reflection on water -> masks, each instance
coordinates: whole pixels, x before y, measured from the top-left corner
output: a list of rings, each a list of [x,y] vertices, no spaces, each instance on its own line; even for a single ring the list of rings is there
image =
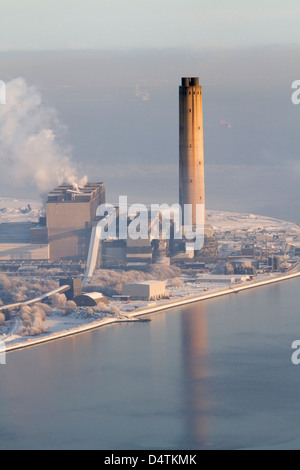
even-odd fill
[[[299,308],[300,299],[299,279],[213,300],[197,303],[152,315],[151,322],[146,322],[114,325],[24,350],[7,354],[6,365],[0,365],[0,449],[177,449],[300,448],[299,420],[300,366],[294,366],[291,361],[291,343],[300,337],[300,323]]]
[[[206,303],[203,302],[198,304],[191,304],[188,310],[188,315],[184,315],[184,309],[181,318],[183,362],[183,371],[185,388],[186,413],[187,433],[185,441],[190,443],[190,448],[205,448],[209,445],[210,403],[210,393],[208,381],[209,373],[207,334]]]

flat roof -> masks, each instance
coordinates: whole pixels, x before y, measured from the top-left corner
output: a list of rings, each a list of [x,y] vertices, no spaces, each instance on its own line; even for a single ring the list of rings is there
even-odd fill
[[[165,283],[165,281],[159,280],[147,280],[143,281],[138,281],[124,284],[127,285],[137,285],[135,284],[144,285],[153,285],[161,283]]]
[[[31,237],[30,230],[37,224],[33,222],[9,222],[7,223],[0,223],[0,243],[30,243]]]
[[[85,202],[90,200],[98,195],[99,195],[100,190],[104,189],[104,182],[97,182],[95,183],[91,182],[86,184],[82,187],[78,187],[75,185],[65,183],[55,188],[48,193],[47,203],[58,202]]]

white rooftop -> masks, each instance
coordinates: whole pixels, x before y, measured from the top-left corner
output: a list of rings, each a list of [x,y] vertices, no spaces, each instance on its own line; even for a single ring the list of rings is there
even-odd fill
[[[137,285],[135,284],[144,285],[151,285],[163,283],[166,281],[156,280],[146,280],[144,281],[138,281],[125,284],[128,285]]]

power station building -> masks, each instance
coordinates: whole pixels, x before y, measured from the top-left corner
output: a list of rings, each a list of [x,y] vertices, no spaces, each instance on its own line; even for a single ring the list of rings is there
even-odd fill
[[[48,193],[46,204],[46,216],[40,218],[39,223],[33,224],[27,229],[26,240],[18,239],[17,246],[11,244],[3,246],[2,257],[35,260],[43,259],[52,262],[68,261],[85,262],[87,258],[92,230],[98,221],[96,214],[98,206],[105,203],[105,193],[104,182],[90,183],[81,188],[76,188],[69,184],[62,184]],[[203,136],[202,88],[199,84],[199,77],[183,77],[179,89],[179,202],[184,216],[186,204],[192,208],[191,214],[192,218],[188,225],[194,226],[200,223],[204,225],[204,244],[203,248],[194,253],[192,257],[205,261],[213,261],[217,255],[217,244],[212,227],[205,225],[204,143]],[[146,239],[121,239],[116,235],[113,239],[101,240],[97,249],[97,267],[142,269],[152,263],[168,257],[172,263],[178,263],[183,266],[191,261],[191,253],[186,248],[186,242],[184,238],[175,240],[174,233],[174,228],[171,224],[171,233],[170,240],[163,240],[161,236],[157,239],[150,236]],[[202,220],[197,219],[197,209],[199,205],[203,211]],[[187,222],[183,219],[183,226]],[[7,231],[11,228],[2,228]],[[127,223],[131,222],[128,217]]]
[[[72,185],[64,184],[59,186],[48,194],[46,205],[46,216],[50,259],[54,261],[67,258],[72,260],[79,259],[86,259],[90,239],[91,225],[96,218],[97,207],[101,204],[105,202],[105,192],[104,183],[88,183],[82,188],[75,190]]]

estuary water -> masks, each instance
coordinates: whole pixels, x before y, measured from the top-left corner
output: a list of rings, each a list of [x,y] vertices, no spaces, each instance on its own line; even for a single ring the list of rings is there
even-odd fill
[[[292,342],[300,338],[300,279],[291,280],[189,305],[151,315],[151,322],[145,322],[111,325],[46,344],[6,354],[6,364],[0,364],[0,449],[102,449],[117,450],[244,449],[300,449],[300,366],[292,363]]]

